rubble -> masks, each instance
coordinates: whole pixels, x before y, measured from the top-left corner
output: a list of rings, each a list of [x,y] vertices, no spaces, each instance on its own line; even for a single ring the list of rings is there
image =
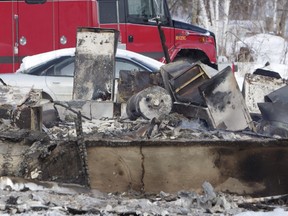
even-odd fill
[[[261,73],[257,70],[253,73],[249,74],[249,73],[245,74],[242,91],[243,92],[243,96],[249,112],[252,116],[256,114],[260,114],[260,111],[258,107],[257,103],[261,103],[265,101],[264,100],[265,96],[282,87],[287,85],[288,81],[282,78],[279,78],[279,73],[277,77],[276,77],[272,75],[274,73],[271,71],[267,71],[266,69],[265,73]]]
[[[276,76],[267,77],[268,71],[258,71],[252,75],[246,75],[242,94],[240,91],[234,76],[229,67],[219,72],[201,63],[175,62],[163,66],[159,72],[153,73],[121,71],[116,90],[113,69],[113,46],[97,60],[104,64],[103,69],[108,68],[109,73],[104,75],[102,70],[94,75],[95,64],[90,62],[85,53],[88,48],[92,57],[95,50],[84,44],[81,38],[79,44],[74,93],[74,101],[54,101],[42,103],[40,90],[29,89],[24,95],[21,90],[5,86],[1,87],[0,162],[0,190],[0,212],[11,214],[29,214],[34,211],[56,214],[141,215],[229,215],[239,213],[245,208],[255,208],[254,203],[238,195],[264,196],[288,193],[286,172],[288,162],[287,127],[287,103],[286,99],[287,81]],[[261,200],[255,200],[258,209],[274,210],[275,206],[263,204]],[[84,81],[100,74],[103,75],[97,82],[93,81],[86,86],[81,85]],[[266,92],[266,82],[276,83],[276,87]],[[89,38],[101,47],[104,40]],[[91,36],[86,28],[82,33]],[[250,117],[255,112],[258,118]],[[253,97],[253,93],[262,93]]]
[[[28,88],[20,88],[12,87],[4,85],[5,86],[0,86],[0,109],[1,119],[9,121],[16,126],[23,129],[41,130],[42,126],[42,111],[41,100],[42,98],[41,91]]]
[[[213,186],[208,182],[202,183],[203,191],[199,192],[187,191],[180,191],[174,194],[162,192],[155,194],[141,194],[134,191],[130,191],[123,193],[103,193],[96,190],[88,190],[80,186],[68,184],[64,185],[48,182],[29,181],[17,178],[9,177],[2,178],[0,180],[1,195],[0,198],[0,214],[38,215],[42,214],[61,215],[152,215],[230,215],[234,215],[251,209],[279,211],[279,207],[288,208],[283,205],[273,205],[278,200],[285,199],[285,196],[271,197],[256,199],[252,199],[248,197],[239,196],[220,193],[215,192]]]

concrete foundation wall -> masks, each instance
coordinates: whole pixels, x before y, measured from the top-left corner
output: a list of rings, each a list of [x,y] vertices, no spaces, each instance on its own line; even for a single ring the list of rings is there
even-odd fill
[[[288,186],[286,183],[288,179],[288,174],[286,171],[288,167],[288,155],[287,140],[284,146],[282,141],[268,140],[262,141],[242,141],[236,142],[226,141],[218,142],[220,141],[206,143],[194,141],[180,142],[151,142],[135,141],[129,142],[117,141],[109,142],[105,147],[103,141],[99,145],[95,142],[87,148],[88,156],[88,164],[90,177],[91,187],[102,191],[111,192],[122,192],[131,190],[150,192],[176,192],[182,190],[191,190],[196,191],[201,190],[204,181],[208,181],[214,186],[217,191],[227,191],[232,193],[258,195],[267,195],[288,193]]]

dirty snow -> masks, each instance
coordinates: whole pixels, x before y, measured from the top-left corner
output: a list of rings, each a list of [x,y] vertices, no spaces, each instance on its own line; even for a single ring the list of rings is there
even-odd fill
[[[287,55],[288,47],[288,42],[283,38],[278,36],[267,34],[258,34],[253,36],[245,38],[244,40],[237,43],[236,48],[236,52],[240,50],[240,47],[249,47],[252,52],[252,56],[254,60],[255,63],[262,64],[268,62],[278,64],[287,64],[288,62],[288,53]]]
[[[280,208],[277,208],[272,211],[270,212],[250,212],[252,211],[240,213],[235,216],[288,216],[288,212]]]
[[[241,90],[245,73],[252,73],[258,68],[262,68],[268,70],[274,71],[279,73],[282,78],[288,79],[288,42],[284,39],[278,36],[267,34],[259,34],[249,37],[245,38],[244,40],[237,43],[236,52],[239,52],[240,47],[248,47],[251,49],[254,62],[237,62],[238,68],[238,72],[234,73],[239,86]],[[269,65],[265,67],[265,63],[269,62]]]

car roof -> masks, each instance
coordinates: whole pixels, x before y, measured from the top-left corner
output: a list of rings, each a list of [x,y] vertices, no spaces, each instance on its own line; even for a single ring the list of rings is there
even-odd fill
[[[16,72],[26,71],[27,70],[35,67],[51,60],[62,57],[63,56],[74,56],[75,54],[75,48],[64,48],[66,49],[61,49],[47,52],[30,56],[23,58],[22,62],[19,69]],[[130,51],[118,48],[116,53],[116,57],[118,58],[133,59],[138,61],[143,62],[147,65],[149,65],[153,68],[159,68],[165,63],[162,63],[149,57]]]

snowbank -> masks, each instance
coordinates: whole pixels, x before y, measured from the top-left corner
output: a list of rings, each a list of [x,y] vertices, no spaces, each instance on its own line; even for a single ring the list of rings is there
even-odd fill
[[[236,47],[236,52],[239,53],[241,47],[249,47],[252,52],[252,56],[256,64],[257,63],[262,64],[268,61],[268,62],[278,64],[283,64],[288,63],[288,45],[287,40],[286,42],[284,38],[278,36],[267,34],[259,34],[249,37],[246,38],[242,41],[237,42]]]

